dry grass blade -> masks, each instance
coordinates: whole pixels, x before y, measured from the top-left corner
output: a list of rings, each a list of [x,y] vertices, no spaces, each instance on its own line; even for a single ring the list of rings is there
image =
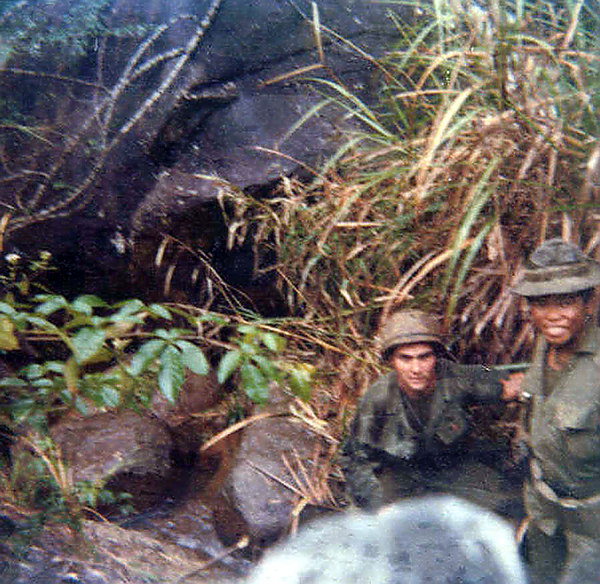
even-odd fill
[[[245,535],[238,540],[238,542],[223,551],[213,558],[207,561],[201,566],[188,573],[183,575],[175,580],[173,584],[180,584],[199,574],[215,564],[221,561],[236,551],[246,548],[250,542],[249,536]]]
[[[311,115],[333,106],[360,124],[322,170],[312,170],[317,179],[307,184],[294,177],[286,178],[271,200],[254,203],[238,192],[234,204],[245,211],[234,219],[258,228],[257,253],[276,256],[272,268],[290,312],[298,317],[286,323],[286,330],[297,332],[289,344],[320,372],[311,406],[331,423],[324,431],[338,441],[359,395],[382,370],[375,340],[380,323],[394,308],[414,306],[443,313],[452,350],[460,360],[497,364],[528,360],[533,340],[531,327],[510,289],[523,260],[542,238],[564,235],[597,250],[600,171],[597,122],[598,18],[579,0],[568,10],[551,4],[509,0],[486,11],[466,10],[451,0],[419,5],[422,14],[409,19],[396,18],[399,34],[395,48],[380,62],[380,102],[369,104],[333,79],[313,80],[327,96]],[[301,469],[292,458],[287,462],[303,486],[300,507],[314,496]],[[324,36],[331,34],[313,14],[313,24]]]
[[[258,421],[269,418],[282,416],[288,414],[284,413],[275,413],[265,412],[260,414],[254,415],[247,418],[230,426],[224,430],[213,436],[201,445],[200,452],[206,451],[222,440],[248,426]]]

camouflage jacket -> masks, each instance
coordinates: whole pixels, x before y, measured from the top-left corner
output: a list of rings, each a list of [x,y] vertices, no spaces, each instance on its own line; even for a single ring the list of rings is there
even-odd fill
[[[345,475],[348,494],[355,504],[362,507],[376,508],[385,502],[383,489],[379,478],[385,467],[407,468],[411,465],[451,464],[453,456],[464,455],[460,448],[470,428],[466,407],[470,403],[499,401],[502,393],[501,374],[480,366],[466,366],[438,358],[436,375],[437,380],[431,400],[427,420],[421,425],[415,423],[408,410],[409,406],[397,383],[395,372],[391,372],[378,379],[366,392],[359,404],[347,438],[341,449],[341,465]]]
[[[532,365],[523,380],[522,389],[532,395],[529,417],[529,436],[533,474],[532,479],[540,480],[551,488],[558,497],[571,497],[584,500],[600,494],[600,329],[590,324],[585,329],[579,340],[568,366],[547,378],[546,363],[547,344],[543,338],[536,348]],[[562,521],[564,513],[549,501],[541,485],[534,489],[529,484],[526,494],[526,501],[529,513],[545,531],[551,532],[557,521]],[[592,532],[600,531],[600,509],[596,509]]]

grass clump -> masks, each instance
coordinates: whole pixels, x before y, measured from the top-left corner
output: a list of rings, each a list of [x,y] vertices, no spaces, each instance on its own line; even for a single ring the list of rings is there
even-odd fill
[[[289,306],[307,328],[335,351],[323,351],[322,371],[329,371],[337,381],[336,402],[349,391],[360,393],[379,366],[372,354],[380,318],[399,306],[415,305],[443,312],[453,351],[463,360],[507,363],[527,358],[533,335],[510,288],[523,260],[545,237],[564,235],[595,254],[600,235],[595,210],[599,193],[598,96],[599,68],[597,3],[492,2],[484,6],[469,2],[438,0],[432,3],[410,3],[414,18],[397,20],[398,42],[376,65],[381,99],[369,107],[337,80],[312,79],[324,95],[323,107],[337,107],[342,115],[357,122],[356,128],[310,184],[284,178],[275,197],[258,201],[238,191],[229,195],[236,203],[236,226],[245,221],[255,227],[258,253],[275,252],[277,259],[268,269],[275,271]],[[318,34],[331,34],[315,19]]]

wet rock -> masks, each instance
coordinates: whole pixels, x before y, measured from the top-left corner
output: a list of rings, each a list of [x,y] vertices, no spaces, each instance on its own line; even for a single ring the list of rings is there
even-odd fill
[[[84,291],[118,299],[146,288],[165,289],[166,273],[188,284],[201,263],[194,254],[198,249],[210,256],[213,247],[228,241],[216,200],[225,180],[238,189],[268,192],[279,177],[300,172],[304,164],[317,166],[335,150],[348,116],[339,111],[324,111],[290,132],[298,120],[324,97],[305,77],[333,76],[367,103],[375,97],[379,86],[375,69],[345,43],[322,31],[327,66],[320,62],[312,19],[311,1],[263,0],[228,0],[218,3],[208,0],[118,1],[100,17],[109,32],[104,39],[93,29],[81,38],[81,54],[71,53],[69,58],[52,46],[31,55],[5,47],[0,97],[18,118],[27,118],[32,126],[45,127],[64,136],[64,143],[49,134],[47,140],[5,127],[5,165],[13,173],[0,192],[0,201],[9,209],[25,210],[21,217],[12,216],[4,232],[5,249],[36,257],[41,244],[52,253],[60,275],[49,288],[71,296]],[[320,22],[367,53],[379,55],[394,43],[398,33],[390,9],[402,20],[407,14],[397,6],[354,0],[323,0],[318,3]],[[77,0],[63,0],[59,12],[53,3],[36,4],[30,19],[47,23],[77,11]],[[165,233],[181,243],[175,264],[155,266],[152,261]],[[208,26],[189,58],[179,60],[198,33],[198,25],[207,16]],[[164,32],[137,54],[143,40],[163,27]],[[147,34],[131,39],[122,31],[143,28]],[[181,231],[192,217],[194,234],[181,238]],[[77,146],[66,154],[65,146],[78,136]],[[138,261],[147,244],[149,262]],[[80,186],[78,199],[68,202]],[[24,69],[34,74],[23,76],[17,72]]]
[[[164,424],[152,415],[130,411],[99,413],[89,417],[69,416],[51,429],[51,435],[58,445],[73,474],[73,481],[87,481],[99,485],[105,485],[113,491],[124,491],[134,495],[134,505],[139,509],[160,502],[169,486],[172,467],[171,455],[173,444],[171,437]]]
[[[252,565],[250,561],[240,553],[236,551],[232,553],[217,535],[213,523],[212,509],[207,502],[202,499],[201,491],[194,492],[181,504],[172,509],[166,514],[135,522],[134,527],[138,531],[171,543],[185,550],[192,551],[200,556],[208,558],[208,561],[215,561],[215,566],[219,571],[232,577],[241,578],[247,576]]]
[[[303,489],[284,462],[284,456],[292,468],[302,476],[301,463],[309,476],[313,470],[311,460],[320,438],[299,419],[292,417],[273,417],[257,421],[245,429],[231,468],[215,498],[214,505],[215,529],[227,543],[233,543],[246,534],[250,536],[254,545],[259,546],[274,541],[289,529],[292,519],[292,511],[300,499],[293,489]]]
[[[74,531],[63,525],[49,525],[24,548],[17,553],[5,553],[0,547],[0,582],[8,584],[136,584],[185,582],[185,584],[233,584],[241,581],[237,573],[197,551],[184,548],[149,534],[122,528],[114,524],[103,522],[83,521],[79,531]]]
[[[174,404],[169,401],[161,392],[157,391],[152,400],[151,410],[168,428],[173,438],[175,448],[180,455],[184,457],[196,452],[203,441],[214,432],[211,417],[202,415],[207,410],[218,404],[223,395],[223,388],[218,383],[215,371],[211,369],[207,375],[200,375],[187,370],[184,383]]]
[[[383,510],[377,515],[355,512],[315,521],[301,530],[297,537],[268,552],[249,579],[247,584],[267,584],[271,582],[284,582],[288,584],[329,584],[333,582],[356,583],[367,581],[371,584],[398,584],[404,582],[419,584],[438,582],[493,584],[525,584],[527,580],[524,567],[520,561],[511,527],[498,516],[483,508],[451,496],[432,497],[405,500]]]
[[[597,546],[584,553],[574,561],[567,566],[560,580],[560,584],[595,584],[599,581],[600,569],[600,547]]]

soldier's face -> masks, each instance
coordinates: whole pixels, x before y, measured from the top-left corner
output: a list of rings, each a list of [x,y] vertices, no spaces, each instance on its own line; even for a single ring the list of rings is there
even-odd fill
[[[573,342],[584,328],[589,309],[587,304],[582,296],[574,294],[562,294],[537,297],[529,299],[530,308],[532,321],[551,345],[563,346]]]
[[[436,355],[432,346],[427,343],[416,343],[397,346],[391,357],[391,363],[396,373],[400,388],[413,398],[430,394],[435,386],[436,376],[435,370],[436,362]]]

